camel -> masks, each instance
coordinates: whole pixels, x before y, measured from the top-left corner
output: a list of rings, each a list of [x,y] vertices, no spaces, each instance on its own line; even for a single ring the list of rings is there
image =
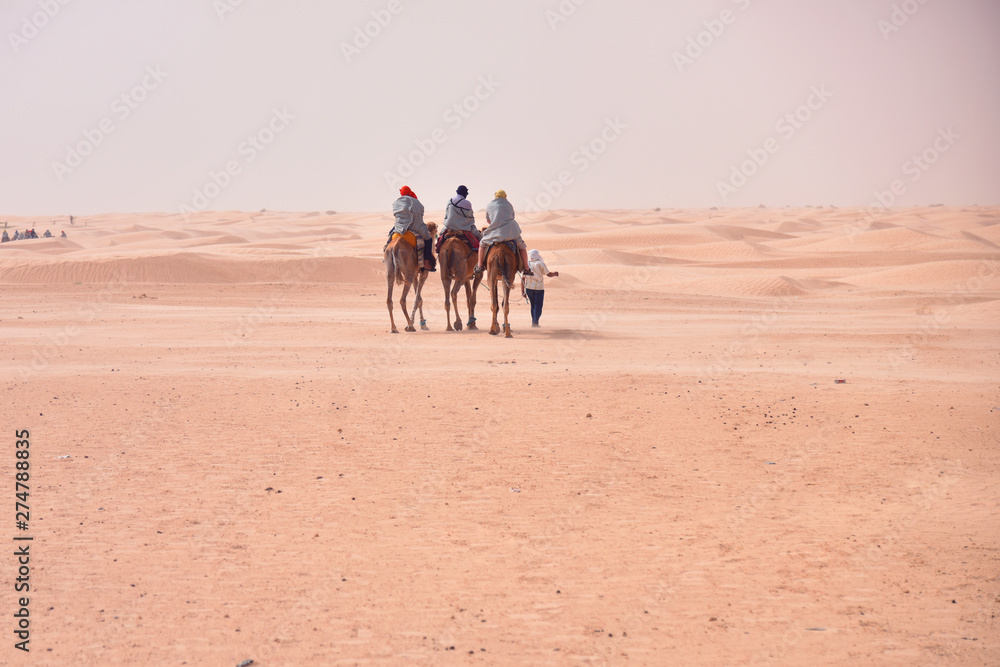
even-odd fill
[[[416,249],[409,245],[401,236],[387,243],[384,254],[384,262],[386,266],[387,292],[387,305],[390,315],[391,333],[398,333],[394,320],[392,296],[394,283],[403,285],[400,303],[407,325],[404,330],[408,332],[415,332],[414,321],[419,307],[422,317],[422,288],[427,278],[427,272],[418,270],[422,267],[422,260],[418,255]],[[414,289],[414,303],[412,316],[407,310],[406,298],[412,285]],[[432,237],[427,243],[432,243],[437,228],[435,223],[431,223],[427,225]],[[422,319],[421,326],[426,329]]]
[[[459,238],[453,237],[445,240],[440,247],[438,255],[442,283],[444,289],[447,327],[445,331],[461,331],[463,326],[459,313],[457,298],[461,287],[465,287],[469,316],[467,328],[471,330],[477,329],[475,316],[476,292],[483,278],[483,273],[474,274],[474,269],[477,262],[477,253]],[[455,317],[454,328],[450,319],[451,306],[454,302]]]
[[[486,261],[487,285],[491,293],[492,303],[492,323],[489,333],[496,336],[500,330],[498,323],[499,297],[497,289],[497,283],[502,277],[503,287],[503,297],[504,329],[506,338],[513,338],[509,323],[509,304],[510,292],[514,285],[514,281],[518,266],[518,257],[505,242],[496,244],[489,249]]]

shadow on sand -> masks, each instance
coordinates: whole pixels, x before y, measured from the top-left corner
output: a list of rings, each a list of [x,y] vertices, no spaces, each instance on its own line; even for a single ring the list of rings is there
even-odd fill
[[[529,327],[521,328],[513,327],[513,333],[525,336],[529,335],[533,338],[539,338],[547,340],[579,340],[583,341],[610,340],[621,338],[621,336],[607,333],[582,329],[557,329],[533,328]]]

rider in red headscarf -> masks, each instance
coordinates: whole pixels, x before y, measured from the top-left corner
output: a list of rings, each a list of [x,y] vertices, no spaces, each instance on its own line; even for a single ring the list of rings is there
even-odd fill
[[[400,197],[394,202],[393,211],[395,218],[395,224],[389,235],[390,241],[393,234],[404,234],[407,230],[424,240],[423,249],[424,270],[431,271],[436,271],[434,263],[432,236],[423,220],[424,208],[413,191],[409,186],[403,186],[400,190]]]

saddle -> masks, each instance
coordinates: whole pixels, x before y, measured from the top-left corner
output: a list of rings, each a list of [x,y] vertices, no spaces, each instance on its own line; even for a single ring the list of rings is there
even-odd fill
[[[519,250],[515,241],[502,241],[502,242],[491,244],[488,249],[486,257],[486,263],[489,259],[489,256],[495,248],[502,244],[506,245],[512,252],[515,258],[515,273],[519,273],[523,271],[525,267],[522,266]]]
[[[425,241],[410,231],[406,231],[404,234],[392,233],[383,248],[383,252],[385,252],[390,244],[397,239],[402,238],[404,242],[413,248],[419,256],[424,252]]]
[[[441,247],[446,240],[453,238],[458,238],[467,244],[471,250],[478,250],[479,246],[479,240],[471,232],[467,231],[454,230],[450,229],[445,229],[441,235],[437,239],[436,251],[440,253]]]
[[[393,233],[390,239],[390,242],[402,237],[405,242],[415,249],[417,248],[417,237],[411,231],[407,231],[403,234]]]

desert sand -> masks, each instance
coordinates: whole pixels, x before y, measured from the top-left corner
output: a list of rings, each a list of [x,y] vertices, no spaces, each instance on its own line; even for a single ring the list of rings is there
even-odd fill
[[[207,212],[196,216],[127,214],[58,218],[7,218],[8,229],[65,230],[69,236],[0,245],[6,488],[13,494],[15,430],[30,430],[30,531],[16,532],[11,498],[7,534],[31,535],[30,655],[14,650],[15,558],[3,558],[3,664],[60,665],[378,665],[1000,665],[1000,335],[1000,209],[930,207],[885,211],[827,208],[551,212],[520,216],[526,240],[561,277],[549,279],[541,329],[532,329],[525,303],[512,305],[513,340],[487,335],[489,294],[479,289],[478,331],[446,332],[440,280],[433,274],[424,291],[428,331],[390,335],[380,248],[391,219],[385,214]]]

